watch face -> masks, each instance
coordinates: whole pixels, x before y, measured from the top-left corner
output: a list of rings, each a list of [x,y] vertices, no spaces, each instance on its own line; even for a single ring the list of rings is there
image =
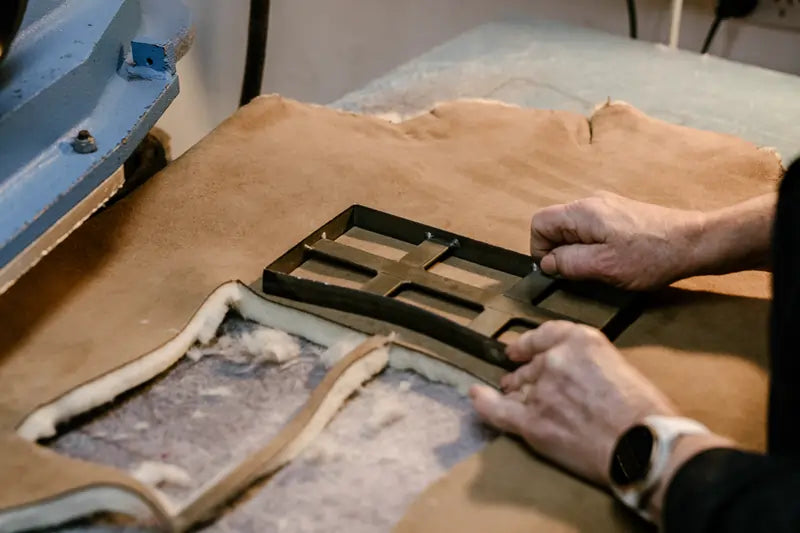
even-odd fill
[[[627,431],[619,440],[613,454],[610,469],[611,482],[618,486],[624,486],[643,481],[649,472],[654,444],[654,435],[648,427],[643,425],[638,425]]]

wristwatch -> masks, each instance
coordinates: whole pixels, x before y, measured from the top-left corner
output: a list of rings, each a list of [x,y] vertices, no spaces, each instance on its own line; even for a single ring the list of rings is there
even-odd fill
[[[683,435],[710,434],[709,428],[696,421],[681,417],[652,415],[645,418],[642,423],[631,427],[618,440],[611,458],[610,471],[611,488],[617,498],[648,521],[654,521],[648,509],[650,499],[662,480],[663,475],[676,441]]]

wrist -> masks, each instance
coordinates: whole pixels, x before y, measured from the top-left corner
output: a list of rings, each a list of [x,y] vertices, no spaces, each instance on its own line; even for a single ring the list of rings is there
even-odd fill
[[[714,434],[702,434],[698,435],[684,435],[677,440],[673,448],[665,469],[648,505],[648,512],[660,524],[666,494],[670,484],[681,467],[693,457],[707,450],[719,448],[735,448],[734,442],[724,437]]]
[[[683,240],[688,249],[685,277],[700,275],[711,275],[724,274],[747,269],[766,268],[769,263],[772,224],[774,217],[775,195],[766,195],[726,208],[704,213],[697,213],[690,223],[683,227],[684,235]]]
[[[719,222],[714,218],[715,214],[698,211],[688,211],[675,228],[671,241],[675,243],[675,258],[679,263],[677,280],[698,275],[707,269],[715,261],[714,238],[709,234],[715,231]]]
[[[651,513],[651,502],[660,484],[676,442],[682,435],[706,434],[710,433],[708,429],[697,421],[678,416],[650,415],[631,427],[618,438],[610,460],[609,475],[612,490],[617,498],[644,518],[653,521],[659,519]]]
[[[695,223],[686,229],[691,234],[688,238],[689,248],[686,277],[705,275],[723,274],[726,269],[725,265],[736,261],[732,256],[736,253],[732,245],[736,240],[736,226],[729,215],[724,209],[710,212],[698,213]]]
[[[618,439],[610,459],[609,474],[612,491],[620,501],[649,521],[660,523],[664,500],[669,484],[680,467],[693,456],[708,448],[731,447],[732,442],[710,432],[708,428],[694,420],[672,415],[649,415],[628,429]]]

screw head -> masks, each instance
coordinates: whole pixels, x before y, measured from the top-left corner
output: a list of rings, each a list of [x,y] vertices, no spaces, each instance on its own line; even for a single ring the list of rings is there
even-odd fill
[[[88,130],[83,129],[79,131],[75,139],[72,144],[73,149],[76,153],[87,154],[97,151],[97,147],[95,139]]]

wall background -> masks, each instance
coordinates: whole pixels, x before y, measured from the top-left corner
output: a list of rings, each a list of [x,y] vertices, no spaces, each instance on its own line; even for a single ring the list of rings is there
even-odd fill
[[[501,19],[553,19],[624,35],[629,31],[625,0],[273,0],[263,92],[276,92],[291,98],[323,104],[331,102],[429,49],[485,22]],[[180,63],[181,93],[158,124],[172,136],[173,156],[177,156],[197,142],[237,108],[244,61],[249,0],[186,0],[193,13],[196,39],[192,49]],[[761,26],[745,20],[723,22],[710,53],[736,60],[800,75],[800,32]],[[689,50],[699,50],[713,16],[713,0],[685,0],[680,47]],[[669,29],[669,0],[637,0],[640,39],[666,43]]]

